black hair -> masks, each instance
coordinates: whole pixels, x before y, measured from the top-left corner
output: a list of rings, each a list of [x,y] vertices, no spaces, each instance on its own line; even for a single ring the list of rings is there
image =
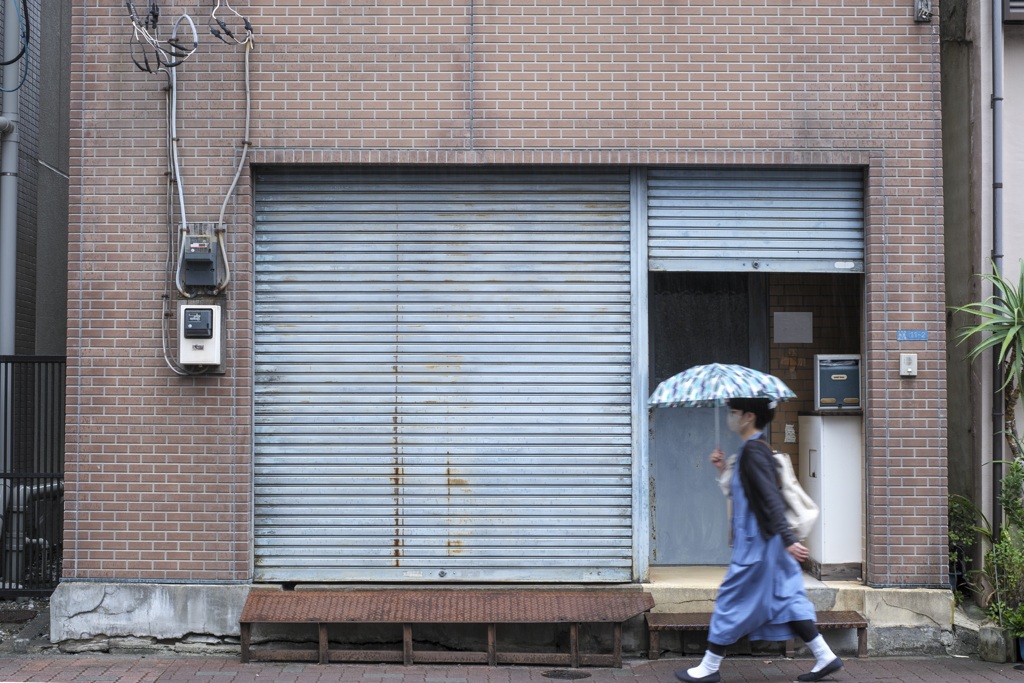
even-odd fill
[[[771,405],[770,399],[764,398],[733,398],[728,400],[728,404],[729,408],[740,411],[744,413],[749,412],[755,414],[755,428],[761,430],[774,418],[774,409]]]

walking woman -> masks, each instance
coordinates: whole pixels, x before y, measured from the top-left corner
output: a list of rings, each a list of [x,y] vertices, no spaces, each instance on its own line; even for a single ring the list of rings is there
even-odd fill
[[[719,667],[727,648],[745,636],[753,640],[784,641],[797,636],[806,643],[817,661],[811,672],[799,675],[798,681],[819,681],[843,667],[841,659],[834,654],[816,628],[816,613],[805,592],[800,563],[808,558],[808,550],[793,534],[784,517],[785,504],[779,492],[772,450],[763,438],[763,430],[775,415],[769,399],[730,399],[727,427],[744,439],[728,488],[732,501],[732,530],[733,544],[730,564],[717,596],[708,636],[708,648],[699,666],[675,672],[677,679],[688,682],[716,683],[720,680]],[[722,451],[717,448],[710,459],[720,472],[727,466]]]

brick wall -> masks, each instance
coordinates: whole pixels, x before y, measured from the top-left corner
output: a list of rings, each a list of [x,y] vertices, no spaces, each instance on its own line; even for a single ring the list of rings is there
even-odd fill
[[[870,389],[866,421],[872,510],[885,504],[888,515],[870,524],[869,580],[879,584],[936,585],[946,581],[941,196],[937,24],[915,24],[904,0],[845,6],[805,0],[732,4],[707,0],[610,2],[486,2],[252,0],[235,4],[253,23],[251,163],[746,164],[852,164],[865,167],[868,179],[865,356]],[[69,291],[66,577],[231,581],[249,577],[251,410],[251,193],[246,173],[228,214],[233,283],[228,292],[228,373],[218,377],[180,379],[163,366],[160,335],[167,204],[165,77],[137,71],[124,45],[130,30],[124,6],[96,0],[74,0],[71,220]],[[237,161],[243,132],[243,51],[201,34],[201,48],[178,71],[183,178],[191,221],[214,221]],[[893,382],[893,369],[901,349],[921,353],[921,377],[913,383]],[[904,325],[928,330],[929,341],[900,346],[894,331]],[[163,36],[176,15],[196,4],[162,5]]]

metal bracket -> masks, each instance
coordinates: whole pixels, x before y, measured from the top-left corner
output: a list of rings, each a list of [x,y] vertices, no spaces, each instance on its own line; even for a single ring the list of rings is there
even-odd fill
[[[920,23],[926,23],[931,21],[933,14],[931,0],[914,0],[914,21]]]

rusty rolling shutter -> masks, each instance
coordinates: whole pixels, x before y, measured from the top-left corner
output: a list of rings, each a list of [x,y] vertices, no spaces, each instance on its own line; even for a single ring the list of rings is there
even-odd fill
[[[628,172],[539,169],[362,167],[339,169],[272,169],[257,173],[255,251],[255,556],[257,581],[620,581],[631,577],[630,277]]]

